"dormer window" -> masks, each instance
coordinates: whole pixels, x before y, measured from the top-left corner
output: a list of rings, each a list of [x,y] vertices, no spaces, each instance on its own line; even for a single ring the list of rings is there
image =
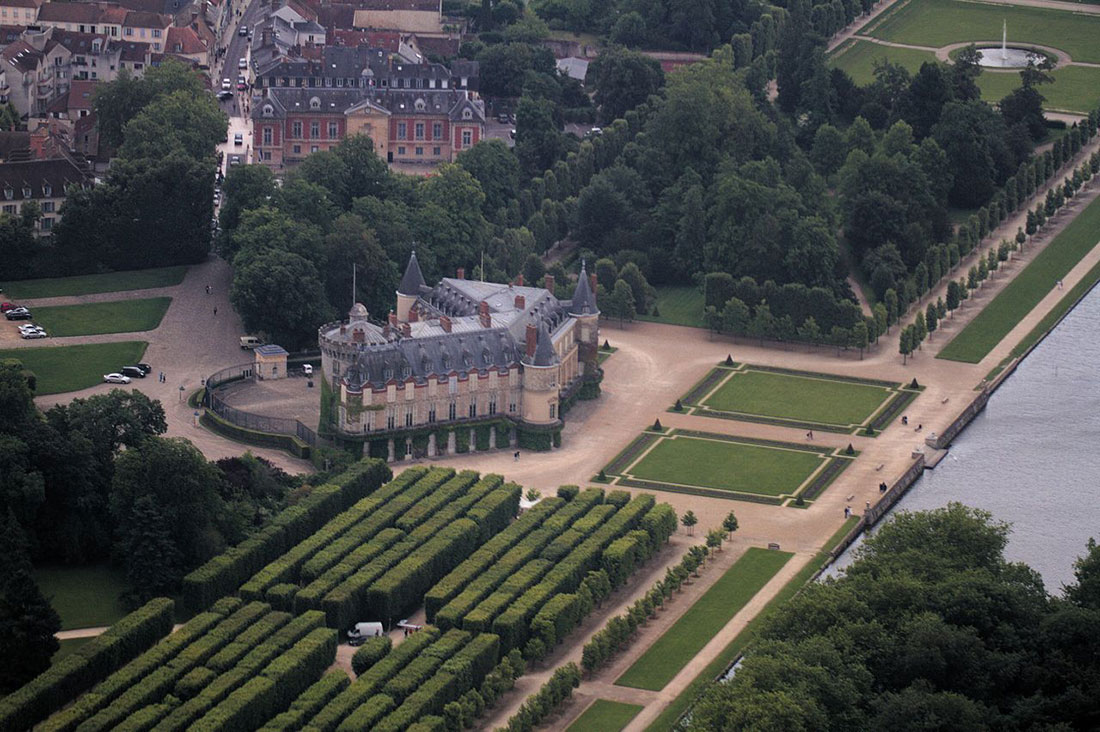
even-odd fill
[[[262,108],[262,113],[264,117],[269,117],[273,116],[273,108],[269,103]]]
[[[43,184],[43,195],[46,197],[50,197],[52,194],[52,187],[48,184]]]
[[[463,119],[468,120],[472,118],[472,114],[471,110],[467,108],[463,110]]]
[[[416,111],[424,111],[426,107],[426,104],[424,100],[418,98],[414,104]]]
[[[12,200],[14,194],[13,189],[9,186],[5,186],[4,191],[4,195],[7,200]]]
[[[23,190],[23,197],[26,198],[31,198],[32,193],[32,189],[28,186],[24,186],[22,190]]]
[[[315,110],[319,110],[321,106],[320,99],[316,97],[312,97],[309,103],[311,109]]]

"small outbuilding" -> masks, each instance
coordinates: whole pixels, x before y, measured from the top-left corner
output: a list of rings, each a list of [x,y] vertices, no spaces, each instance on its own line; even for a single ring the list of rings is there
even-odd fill
[[[255,373],[259,379],[279,379],[287,377],[287,365],[288,351],[279,345],[269,344],[259,346],[254,349],[255,359]]]

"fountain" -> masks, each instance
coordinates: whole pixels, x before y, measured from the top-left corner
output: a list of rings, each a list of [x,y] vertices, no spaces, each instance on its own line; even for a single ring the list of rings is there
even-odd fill
[[[1003,22],[1002,37],[1002,43],[1000,48],[992,47],[978,47],[979,57],[979,65],[986,68],[999,69],[1014,69],[1026,67],[1030,63],[1037,64],[1044,60],[1044,56],[1031,50],[1023,48],[1008,48],[1007,43],[1007,20]]]

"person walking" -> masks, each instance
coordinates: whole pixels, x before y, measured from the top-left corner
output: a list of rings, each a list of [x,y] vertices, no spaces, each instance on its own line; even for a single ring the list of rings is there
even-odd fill
[[[851,515],[851,511],[850,506],[846,506],[844,510],[844,515],[845,519],[849,519]]]
[[[216,317],[218,310],[217,306],[216,308],[215,306],[213,309],[213,315]]]

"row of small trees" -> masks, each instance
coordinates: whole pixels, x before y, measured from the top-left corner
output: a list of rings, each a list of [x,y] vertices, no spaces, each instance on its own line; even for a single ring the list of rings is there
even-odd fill
[[[575,663],[570,662],[556,669],[548,681],[534,694],[527,699],[516,713],[511,717],[503,728],[509,732],[529,732],[554,711],[565,700],[571,697],[573,689],[579,686],[582,674]]]

